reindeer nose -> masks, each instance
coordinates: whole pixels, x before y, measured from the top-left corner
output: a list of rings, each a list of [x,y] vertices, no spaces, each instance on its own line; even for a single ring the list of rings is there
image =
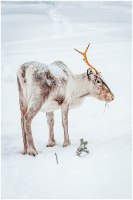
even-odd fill
[[[112,99],[113,101],[115,97],[113,93],[112,94]]]
[[[110,94],[108,94],[107,97],[107,101],[110,102],[114,100],[114,94],[112,93]]]

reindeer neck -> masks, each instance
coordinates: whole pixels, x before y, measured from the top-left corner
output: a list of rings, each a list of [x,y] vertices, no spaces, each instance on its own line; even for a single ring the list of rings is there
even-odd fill
[[[85,73],[78,75],[74,75],[74,79],[75,89],[73,93],[73,97],[76,99],[85,97],[89,95],[90,93],[89,87],[89,83],[87,75],[87,73]]]

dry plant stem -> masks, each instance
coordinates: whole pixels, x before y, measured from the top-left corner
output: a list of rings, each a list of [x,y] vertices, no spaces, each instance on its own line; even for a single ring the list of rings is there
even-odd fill
[[[58,158],[56,153],[55,152],[56,159],[57,165],[58,163]]]
[[[105,109],[104,107],[103,115],[105,113],[107,106],[109,108],[107,101],[105,104]]]

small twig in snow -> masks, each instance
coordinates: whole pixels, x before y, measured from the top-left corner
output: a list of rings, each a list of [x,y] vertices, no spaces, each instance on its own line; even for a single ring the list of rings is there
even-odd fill
[[[57,165],[58,163],[58,158],[56,153],[55,152],[56,159]]]

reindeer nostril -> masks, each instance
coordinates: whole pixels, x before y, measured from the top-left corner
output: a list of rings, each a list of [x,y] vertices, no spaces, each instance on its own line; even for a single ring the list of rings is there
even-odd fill
[[[112,95],[112,100],[114,100],[114,98],[115,98],[113,94]]]

